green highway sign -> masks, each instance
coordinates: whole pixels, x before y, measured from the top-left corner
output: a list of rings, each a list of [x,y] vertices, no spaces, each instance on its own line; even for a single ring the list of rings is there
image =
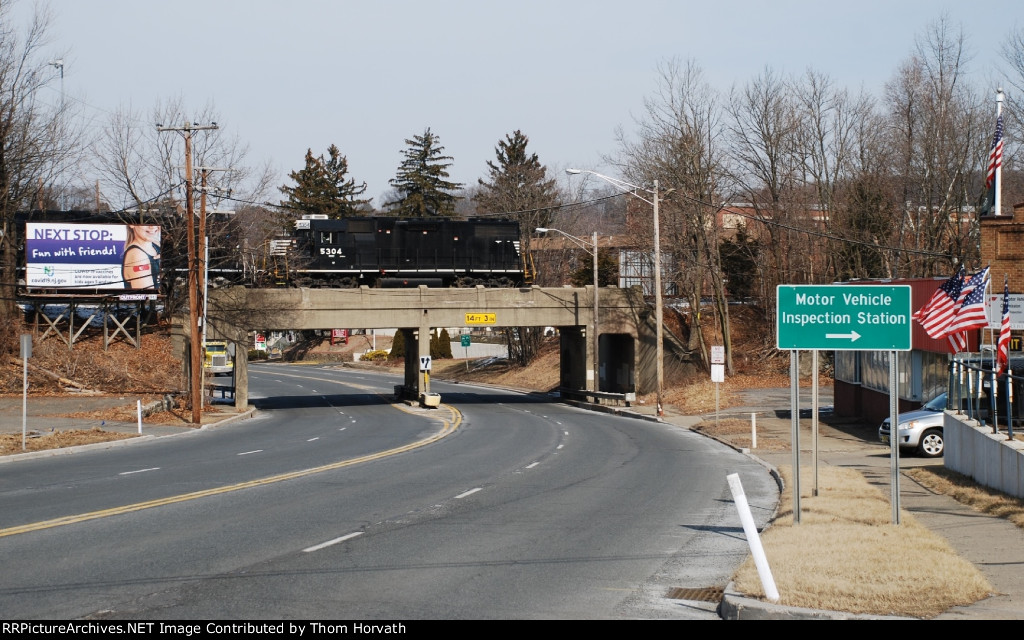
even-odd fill
[[[461,342],[461,346],[468,348],[471,344],[471,336],[465,334],[460,337]]]
[[[778,285],[777,290],[777,348],[785,350],[884,350],[907,351],[911,350],[911,293],[909,285]]]

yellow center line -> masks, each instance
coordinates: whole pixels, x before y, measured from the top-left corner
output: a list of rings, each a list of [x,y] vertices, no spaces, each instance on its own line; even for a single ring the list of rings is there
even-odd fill
[[[455,432],[462,420],[461,413],[453,407],[443,404],[439,409],[446,409],[449,413],[449,417],[440,417],[443,425],[439,432],[427,438],[396,448],[308,469],[285,473],[226,486],[183,494],[86,513],[12,527],[0,530],[0,537],[4,537],[77,523],[213,496],[284,481],[342,468],[399,454],[431,444]],[[422,413],[410,411],[400,405],[391,405],[398,409],[414,415],[423,415]]]

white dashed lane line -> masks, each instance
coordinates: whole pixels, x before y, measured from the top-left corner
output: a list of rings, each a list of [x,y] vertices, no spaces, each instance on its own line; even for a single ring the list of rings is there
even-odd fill
[[[243,452],[241,452],[237,454],[236,455],[240,456],[253,454],[262,452],[263,450],[261,449],[259,450],[255,450]]]
[[[155,468],[149,468],[130,471],[122,472],[118,475],[128,475],[146,472],[158,470],[161,468],[157,467]]]

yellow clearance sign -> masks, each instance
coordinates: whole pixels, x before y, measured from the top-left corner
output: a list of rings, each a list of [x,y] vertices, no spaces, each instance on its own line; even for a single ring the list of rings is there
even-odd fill
[[[492,325],[496,323],[496,313],[465,313],[465,319],[466,325]]]

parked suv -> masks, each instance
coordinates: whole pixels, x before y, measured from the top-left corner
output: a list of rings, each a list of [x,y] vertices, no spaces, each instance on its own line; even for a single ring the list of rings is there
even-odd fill
[[[945,410],[947,403],[947,394],[943,393],[930,401],[917,410],[899,415],[898,440],[901,449],[911,449],[926,457],[938,457],[943,455],[944,451],[943,423]],[[886,418],[882,423],[878,431],[881,442],[890,444],[890,418]]]

